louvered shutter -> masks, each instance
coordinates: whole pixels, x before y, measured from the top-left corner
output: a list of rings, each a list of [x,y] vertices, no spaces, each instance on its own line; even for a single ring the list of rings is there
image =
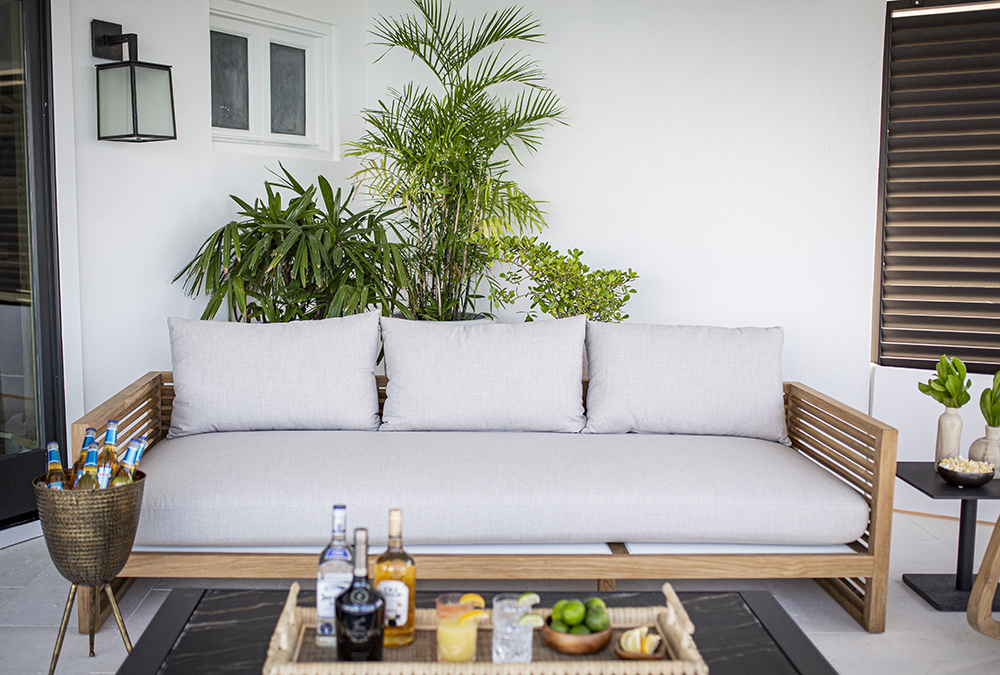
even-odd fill
[[[992,373],[1000,369],[1000,3],[974,5],[908,0],[888,3],[887,15],[880,179],[881,282],[876,345],[879,365],[932,369],[942,353],[961,358],[972,372]]]

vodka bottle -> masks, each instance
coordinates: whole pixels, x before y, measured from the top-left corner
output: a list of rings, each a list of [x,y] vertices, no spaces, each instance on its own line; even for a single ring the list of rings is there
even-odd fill
[[[320,555],[317,577],[316,593],[317,613],[317,624],[316,645],[323,647],[336,647],[336,598],[351,585],[353,578],[352,554],[346,540],[346,505],[334,505],[333,511],[331,540]]]
[[[125,457],[119,465],[111,480],[110,485],[114,486],[121,485],[125,485],[133,482],[133,477],[140,449],[140,444],[135,438],[129,442]]]
[[[99,489],[99,485],[97,477],[98,470],[97,461],[99,449],[96,443],[91,443],[88,450],[87,459],[82,473],[79,479],[74,483],[73,490],[90,490]]]
[[[98,472],[98,481],[100,489],[104,489],[108,487],[114,474],[117,470],[119,464],[117,456],[117,442],[118,422],[114,420],[108,421],[103,446],[97,460]]]
[[[402,547],[402,512],[398,508],[389,511],[389,531],[388,548],[377,560],[375,568],[375,586],[385,599],[385,647],[401,647],[413,642],[415,635],[415,590],[416,570],[414,560]]]
[[[367,555],[367,530],[359,527],[355,532],[355,540],[354,571],[352,583],[336,600],[337,657],[339,661],[382,661],[384,622],[385,602],[381,595],[368,580]]]
[[[96,429],[90,427],[85,430],[85,437],[76,460],[72,467],[70,480],[72,485],[79,479],[82,474],[89,446],[96,438]]]
[[[54,489],[61,490],[70,488],[66,484],[66,480],[62,465],[58,443],[54,442],[47,443],[47,456],[48,466],[45,481],[49,489]]]

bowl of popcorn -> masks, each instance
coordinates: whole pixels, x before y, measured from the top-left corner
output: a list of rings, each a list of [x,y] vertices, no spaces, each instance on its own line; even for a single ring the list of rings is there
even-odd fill
[[[994,465],[990,463],[975,461],[960,457],[943,459],[937,466],[937,471],[947,483],[960,487],[977,487],[985,485],[993,479],[995,470]]]

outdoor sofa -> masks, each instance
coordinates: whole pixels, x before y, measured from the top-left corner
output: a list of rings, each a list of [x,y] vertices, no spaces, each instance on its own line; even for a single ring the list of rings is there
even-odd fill
[[[897,431],[815,390],[781,378],[782,329],[590,324],[583,317],[521,324],[415,323],[368,314],[321,321],[260,325],[169,319],[174,372],[150,372],[72,425],[72,443],[79,446],[88,425],[102,432],[108,419],[120,420],[120,443],[143,433],[151,442],[140,467],[147,475],[141,518],[133,552],[117,584],[120,594],[136,577],[309,578],[316,572],[317,554],[328,538],[331,505],[348,505],[348,527],[367,526],[374,545],[384,543],[388,508],[403,508],[405,546],[414,553],[421,579],[594,579],[599,590],[613,590],[616,579],[813,578],[870,633],[884,631]],[[375,376],[377,357],[384,346],[386,376]],[[585,345],[590,379],[582,377]]]

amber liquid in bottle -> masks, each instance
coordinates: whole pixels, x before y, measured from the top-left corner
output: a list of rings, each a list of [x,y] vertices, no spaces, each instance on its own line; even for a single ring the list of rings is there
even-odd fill
[[[402,510],[394,509],[389,512],[389,535],[388,550],[378,557],[375,567],[375,586],[385,598],[385,622],[384,645],[388,647],[402,647],[413,642],[415,635],[415,596],[416,568],[413,558],[402,549]]]

